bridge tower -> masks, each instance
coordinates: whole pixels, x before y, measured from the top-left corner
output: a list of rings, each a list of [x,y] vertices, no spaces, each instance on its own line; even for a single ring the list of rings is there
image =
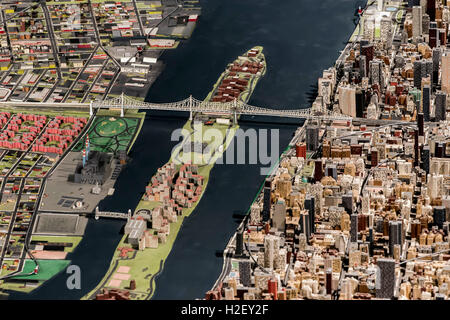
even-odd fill
[[[192,121],[193,119],[193,114],[192,110],[193,104],[193,100],[192,95],[190,95],[189,100],[189,111],[190,109],[189,113],[190,111],[189,121]]]
[[[99,214],[98,216],[99,212],[99,208],[100,207],[96,206],[95,211],[95,219],[98,220],[99,218]]]
[[[93,102],[91,99],[90,103],[90,107],[89,107],[90,109],[89,113],[91,117],[93,114]]]
[[[131,219],[131,215],[132,215],[131,209],[128,209],[128,214],[127,221],[128,223]]]
[[[120,117],[124,117],[124,94],[122,91],[121,98],[121,110]]]

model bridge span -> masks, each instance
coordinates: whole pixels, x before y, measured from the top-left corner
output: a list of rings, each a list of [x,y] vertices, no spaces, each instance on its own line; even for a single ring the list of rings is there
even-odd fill
[[[158,103],[144,102],[127,96],[123,94],[122,95],[101,101],[94,101],[90,103],[79,103],[75,102],[67,103],[51,103],[47,102],[39,103],[14,101],[0,102],[0,106],[39,108],[62,108],[89,109],[92,116],[94,110],[103,109],[120,109],[122,117],[125,109],[170,111],[189,112],[191,120],[193,113],[208,113],[230,115],[234,116],[236,121],[238,115],[263,116],[267,116],[289,118],[327,120],[349,120],[352,118],[342,114],[329,111],[322,113],[313,112],[311,108],[284,109],[278,108],[266,108],[253,106],[237,100],[225,103],[219,102],[207,102],[195,99],[191,96],[181,101],[169,103]]]
[[[336,112],[328,110],[323,112],[314,111],[310,108],[287,109],[275,108],[266,108],[253,106],[237,100],[225,103],[219,102],[207,102],[195,99],[192,96],[184,100],[170,103],[158,103],[144,102],[127,96],[123,94],[122,95],[101,101],[94,101],[90,103],[51,103],[47,102],[41,103],[12,101],[4,102],[0,102],[0,106],[38,108],[62,108],[89,109],[91,116],[97,109],[115,109],[120,110],[122,118],[124,115],[124,110],[129,109],[189,112],[191,121],[194,113],[207,113],[233,116],[236,124],[238,115],[263,116],[312,120],[329,121],[337,120],[352,121],[357,121],[374,125],[391,123],[392,124],[411,124],[410,122],[403,120],[371,119],[352,117]]]
[[[119,219],[130,220],[132,215],[131,210],[127,210],[129,211],[127,213],[115,212],[104,211],[100,211],[98,207],[96,207],[95,212],[95,218],[97,221],[100,217],[109,218]]]
[[[289,109],[281,110],[278,108],[265,108],[250,105],[238,100],[226,103],[220,102],[207,102],[195,99],[192,96],[184,100],[171,103],[157,103],[145,102],[123,95],[116,97],[101,101],[96,101],[89,104],[91,114],[94,109],[113,108],[121,110],[123,116],[123,110],[126,109],[152,110],[190,112],[191,118],[193,113],[208,113],[234,115],[236,121],[237,115],[266,116],[270,116],[288,118],[293,118],[327,120],[351,120],[351,117],[342,114],[329,111],[322,113],[312,112],[312,108],[294,109]]]

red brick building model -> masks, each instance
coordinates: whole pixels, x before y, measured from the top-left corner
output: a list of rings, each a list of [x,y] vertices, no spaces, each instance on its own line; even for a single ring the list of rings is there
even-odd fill
[[[58,116],[50,120],[45,115],[25,114],[16,114],[12,116],[7,112],[2,112],[0,115],[0,124],[3,129],[0,133],[0,147],[18,150],[27,150],[32,145],[31,151],[38,152],[62,154],[72,142],[75,137],[79,135],[86,123],[88,119],[69,116]]]
[[[170,233],[170,223],[177,222],[177,217],[181,215],[184,208],[190,208],[198,201],[203,189],[203,176],[198,175],[198,165],[186,164],[182,165],[178,171],[172,162],[161,167],[151,181],[151,185],[147,186],[144,200],[151,201],[161,202],[161,205],[153,209],[151,213],[152,219],[152,228],[157,234],[150,234],[147,230],[142,237],[146,241],[140,241],[144,244],[141,247],[157,248],[159,242],[165,243],[166,239]]]
[[[262,62],[245,60],[245,56],[240,58],[228,66],[229,73],[222,81],[212,97],[212,102],[230,102],[238,99],[241,93],[245,91],[252,76],[256,74],[264,68],[264,64]],[[259,54],[259,50],[253,49],[247,53],[248,58],[255,58]],[[239,73],[242,77],[237,75]]]
[[[11,117],[6,125],[0,134],[0,147],[9,149],[24,150],[28,149],[29,145],[34,141],[41,131],[45,125],[47,120],[46,116],[26,114],[16,114]]]
[[[172,207],[179,216],[183,208],[190,208],[198,199],[202,192],[203,181],[203,177],[198,174],[198,166],[190,164],[186,164],[182,165],[177,174],[174,163],[169,163],[160,168],[157,173],[151,180],[151,185],[146,187],[146,191],[145,200],[163,202],[163,207]]]
[[[10,117],[10,113],[8,112],[0,112],[0,128],[4,128],[3,127],[8,121]]]
[[[176,204],[184,208],[190,208],[198,199],[202,192],[203,180],[203,176],[198,175],[198,165],[184,164],[179,171],[179,175],[176,181],[172,191],[172,199],[174,199]]]
[[[41,137],[36,142],[32,149],[33,151],[42,152],[46,152],[62,154],[73,141],[75,137],[79,135],[86,123],[88,119],[69,116],[58,116],[51,120]],[[53,144],[50,147],[49,144]]]
[[[170,196],[170,191],[173,184],[173,180],[176,172],[175,164],[169,163],[158,169],[157,173],[152,177],[151,181],[151,185],[146,187],[146,191],[145,200],[152,201],[162,202],[163,199]]]
[[[99,294],[96,295],[96,300],[130,300],[130,293],[128,290],[114,289],[110,289],[110,290],[103,288],[103,293]]]

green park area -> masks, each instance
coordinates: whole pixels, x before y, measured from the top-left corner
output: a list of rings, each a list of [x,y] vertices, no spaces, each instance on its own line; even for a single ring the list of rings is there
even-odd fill
[[[136,137],[140,130],[143,121],[143,117],[127,117],[105,116],[98,116],[89,129],[88,134],[90,142],[90,151],[95,151],[115,153],[121,150],[125,150],[128,152]],[[74,151],[81,151],[85,145],[85,137],[75,146]]]
[[[20,280],[34,280],[43,281],[47,280],[51,278],[66,268],[69,264],[71,260],[37,260],[39,265],[39,272],[36,274],[28,274],[32,273],[36,266],[35,262],[32,260],[26,260],[22,272],[17,275],[13,277],[13,279]]]
[[[35,289],[39,286],[45,281],[50,279],[65,269],[69,264],[71,260],[37,260],[39,264],[39,272],[36,274],[31,274],[34,270],[36,266],[35,261],[27,259],[25,262],[22,272],[15,276],[11,277],[11,280],[20,280],[18,281],[9,281],[1,283],[1,290],[8,290],[26,292],[30,292]],[[33,284],[29,283],[25,284],[26,281],[33,281]]]

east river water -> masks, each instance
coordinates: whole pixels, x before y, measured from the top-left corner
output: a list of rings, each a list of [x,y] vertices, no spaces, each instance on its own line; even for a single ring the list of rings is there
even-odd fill
[[[253,46],[263,45],[268,67],[266,75],[259,83],[249,103],[256,106],[279,108],[298,108],[308,106],[314,94],[314,87],[323,70],[333,65],[355,26],[352,21],[356,5],[363,1],[336,0],[200,0],[203,11],[192,37],[177,49],[165,51],[163,58],[167,67],[148,93],[147,100],[154,102],[169,102],[183,100],[191,94],[198,99],[205,98],[219,76],[230,62]],[[251,165],[215,165],[211,172],[209,184],[197,208],[184,222],[162,272],[156,279],[156,289],[153,299],[189,299],[202,298],[215,282],[222,269],[222,259],[216,252],[223,250],[239,223],[238,216],[246,212],[265,178],[260,173],[261,164]],[[170,115],[153,113],[147,115],[143,128],[130,154],[132,161],[119,176],[114,196],[106,199],[100,203],[100,210],[125,211],[136,207],[151,176],[170,158],[170,154],[177,141],[169,141],[173,130],[182,127],[187,118],[185,114]],[[84,238],[74,252],[67,257],[81,269],[81,289],[69,290],[66,285],[68,274],[62,272],[29,294],[12,293],[10,299],[79,299],[93,289],[102,278],[107,270],[116,246],[122,237],[123,221],[101,219],[97,221],[90,219]],[[272,124],[261,120],[247,117],[240,122],[241,129],[279,129],[279,153],[285,149],[300,122],[279,120]]]

